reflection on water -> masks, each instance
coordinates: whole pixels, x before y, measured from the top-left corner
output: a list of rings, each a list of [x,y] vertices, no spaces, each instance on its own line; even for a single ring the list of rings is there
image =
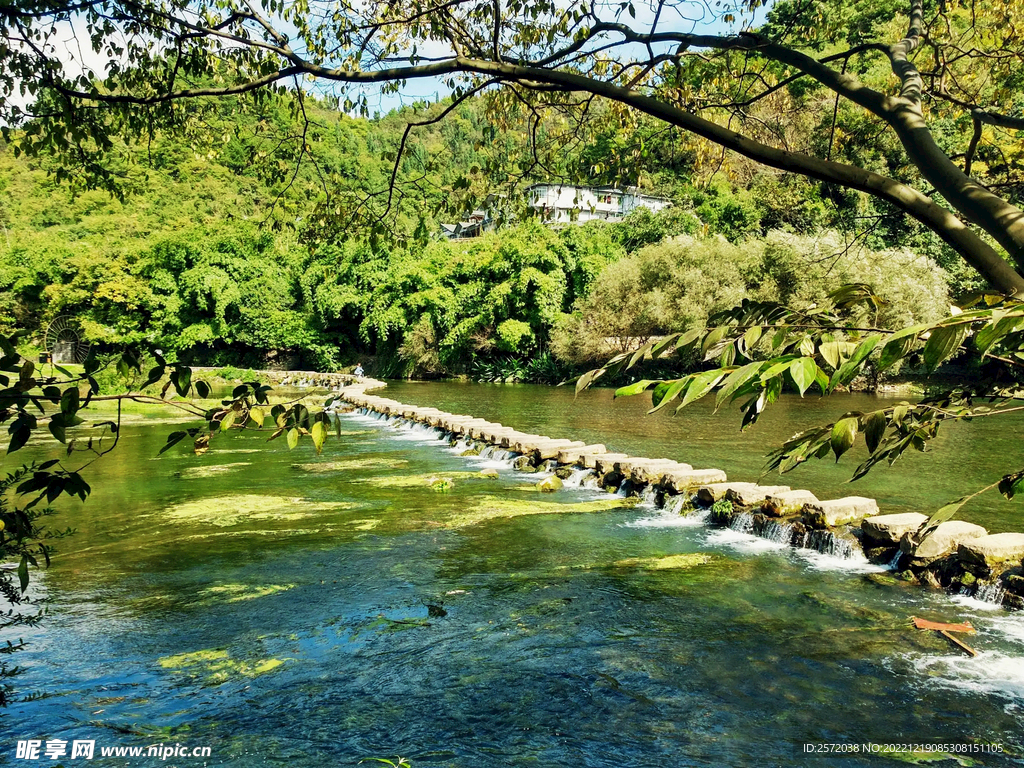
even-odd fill
[[[79,529],[45,577],[51,613],[18,660],[28,667],[18,686],[44,696],[8,711],[4,729],[12,738],[92,739],[110,745],[210,744],[213,766],[356,765],[361,758],[406,756],[417,766],[539,766],[790,765],[810,759],[801,752],[804,742],[1001,742],[1014,755],[982,758],[977,764],[1020,764],[1024,684],[1024,618],[903,585],[878,568],[789,547],[739,530],[710,531],[699,518],[649,506],[622,508],[615,496],[580,485],[542,496],[500,456],[461,457],[423,430],[396,430],[368,417],[346,415],[345,431],[363,433],[328,442],[323,456],[238,433],[203,457],[169,455],[151,462],[166,438],[166,426],[129,426],[132,447],[97,464],[89,504],[69,507],[60,520]],[[560,390],[532,390],[521,417],[499,412],[489,389],[427,384],[402,391],[452,399],[431,404],[561,436],[577,417]],[[651,428],[641,437],[629,421],[596,425],[608,446],[700,463],[691,444]],[[945,639],[909,628],[909,616],[973,621],[978,658],[955,657]],[[854,756],[818,761],[823,765],[886,765],[895,761]],[[455,487],[440,494],[426,480],[451,477]],[[488,465],[498,468],[497,480],[479,474]],[[459,400],[476,391],[479,407]],[[605,418],[591,405],[589,419]]]

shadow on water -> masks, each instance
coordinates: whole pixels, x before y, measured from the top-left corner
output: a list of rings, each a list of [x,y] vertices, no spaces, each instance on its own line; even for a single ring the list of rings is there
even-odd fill
[[[29,738],[96,739],[98,745],[211,745],[210,766],[355,765],[361,758],[405,756],[418,766],[647,766],[884,765],[900,762],[877,756],[808,757],[803,743],[1001,743],[1013,756],[971,756],[980,765],[1020,764],[1024,685],[1024,618],[895,583],[876,568],[852,574],[841,561],[816,559],[738,534],[729,538],[698,526],[680,527],[658,510],[622,507],[609,495],[580,489],[541,496],[525,478],[502,468],[496,480],[478,475],[484,460],[460,457],[438,442],[395,431],[364,417],[345,416],[343,439],[329,442],[322,457],[240,433],[204,456],[157,454],[168,429],[159,425],[127,427],[125,450],[96,465],[94,498],[61,516],[78,529],[44,579],[51,613],[19,660],[28,668],[18,685],[42,697],[13,707],[3,718],[10,740]],[[724,461],[746,436],[718,434],[709,413],[685,420],[634,422],[632,413],[588,406],[577,412],[561,390],[407,385],[390,395],[546,433],[598,439],[615,448],[721,466],[738,474],[761,461],[750,447],[728,467]],[[906,628],[909,615],[972,620],[979,627],[977,660],[958,658],[944,640]],[[451,491],[438,494],[426,481],[435,475],[455,479]],[[30,449],[40,458],[55,448],[42,443]],[[122,760],[96,758],[96,765],[125,765]]]

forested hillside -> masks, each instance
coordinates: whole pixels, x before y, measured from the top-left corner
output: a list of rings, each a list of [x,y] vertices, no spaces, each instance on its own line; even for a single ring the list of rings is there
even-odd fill
[[[0,154],[3,239],[0,243],[0,330],[41,329],[56,316],[73,316],[91,341],[107,347],[146,340],[189,362],[243,366],[286,365],[331,369],[374,355],[381,374],[471,374],[555,380],[622,344],[677,330],[742,297],[818,300],[842,281],[863,280],[902,303],[892,322],[932,317],[946,303],[946,285],[958,292],[975,280],[933,235],[858,195],[726,157],[704,158],[692,140],[642,120],[627,129],[614,119],[596,119],[572,145],[562,145],[552,124],[541,167],[535,164],[528,119],[498,132],[483,100],[469,100],[443,120],[412,131],[391,188],[394,158],[407,122],[437,115],[445,105],[421,105],[373,119],[347,117],[330,102],[305,98],[300,112],[278,95],[255,103],[223,101],[174,133],[162,132],[107,157],[119,195],[91,188],[45,154],[29,160],[6,146]],[[555,230],[530,220],[519,192],[537,178],[631,184],[674,198],[676,206],[658,217],[641,212],[621,223],[563,227]],[[506,226],[475,241],[448,242],[439,238],[439,221],[454,221],[489,198]],[[688,240],[658,245],[665,237],[687,236]]]

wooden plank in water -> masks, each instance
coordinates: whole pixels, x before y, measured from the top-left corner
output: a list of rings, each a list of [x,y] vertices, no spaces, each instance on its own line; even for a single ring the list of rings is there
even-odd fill
[[[976,629],[968,622],[953,624],[936,622],[916,617],[911,617],[915,627],[922,630],[930,630],[974,634]]]
[[[977,651],[945,630],[937,630],[939,634],[943,636],[959,648],[972,657],[977,656]]]

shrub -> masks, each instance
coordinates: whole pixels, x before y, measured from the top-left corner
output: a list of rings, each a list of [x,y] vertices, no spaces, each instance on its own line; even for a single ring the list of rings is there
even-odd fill
[[[810,236],[774,231],[764,238],[732,243],[721,237],[703,239],[681,236],[650,246],[604,269],[588,298],[576,302],[573,313],[562,317],[552,335],[551,350],[561,360],[576,364],[606,359],[610,354],[634,348],[654,337],[703,324],[711,313],[740,304],[743,300],[776,301],[796,307],[826,302],[828,293],[844,283],[868,283],[885,302],[874,316],[858,318],[864,322],[890,328],[941,318],[948,305],[946,282],[941,268],[928,258],[903,250],[876,251],[848,244],[838,232]]]

